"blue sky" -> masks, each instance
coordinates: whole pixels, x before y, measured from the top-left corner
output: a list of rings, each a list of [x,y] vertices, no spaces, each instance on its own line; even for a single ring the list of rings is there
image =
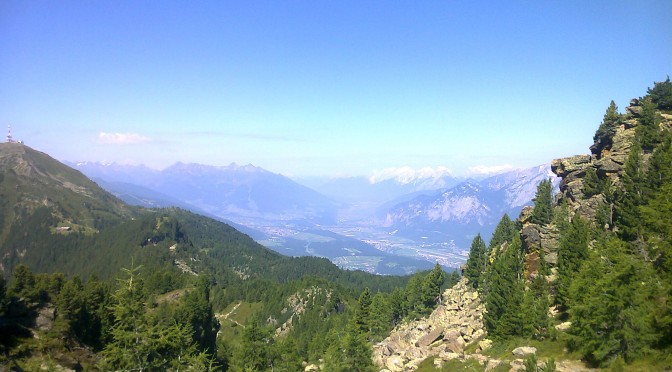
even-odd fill
[[[330,175],[368,175],[389,167],[446,167],[461,176],[481,167],[528,167],[548,162],[554,158],[585,153],[611,99],[623,110],[631,98],[646,94],[646,88],[672,74],[672,1],[293,1],[225,1],[203,2],[169,1],[4,1],[0,2],[0,125],[11,124],[14,136],[60,160],[116,161],[162,168],[178,161],[220,165],[249,163],[290,176]]]

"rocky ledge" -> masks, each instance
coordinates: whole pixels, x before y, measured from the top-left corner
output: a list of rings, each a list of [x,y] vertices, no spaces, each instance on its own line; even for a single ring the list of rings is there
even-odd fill
[[[374,346],[373,351],[374,362],[384,370],[395,371],[414,370],[426,358],[434,356],[448,360],[463,355],[465,347],[482,339],[486,334],[483,321],[484,306],[479,299],[478,293],[469,286],[467,278],[463,278],[458,284],[444,292],[442,296],[442,302],[428,317],[398,326],[386,339]]]

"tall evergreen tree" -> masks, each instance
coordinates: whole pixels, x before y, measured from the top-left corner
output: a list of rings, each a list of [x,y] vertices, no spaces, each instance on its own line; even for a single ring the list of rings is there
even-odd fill
[[[650,97],[653,103],[655,103],[658,109],[668,111],[672,110],[672,83],[670,80],[669,75],[665,81],[661,82],[654,83],[654,87],[647,89],[647,93]]]
[[[478,289],[481,282],[481,278],[486,268],[488,258],[486,252],[486,246],[479,233],[473,240],[471,246],[469,256],[466,263],[466,267],[464,271],[464,276],[469,279],[469,282],[473,288]]]
[[[381,341],[389,332],[392,328],[393,322],[392,307],[389,298],[391,296],[381,293],[377,293],[372,299],[370,310],[370,329],[371,337],[374,342]]]
[[[568,229],[561,237],[558,251],[556,291],[556,301],[564,312],[571,306],[570,291],[572,280],[578,272],[581,266],[588,256],[589,231],[587,223],[577,214],[573,219]]]
[[[642,109],[641,114],[638,120],[638,125],[636,129],[636,137],[643,151],[652,151],[655,146],[659,142],[660,120],[661,122],[660,116],[656,110],[656,106],[650,98],[645,98],[642,102]]]
[[[112,341],[106,345],[103,351],[103,357],[102,370],[174,370],[192,368],[196,370],[210,370],[212,366],[211,359],[204,353],[199,353],[195,345],[192,341],[191,327],[175,324],[168,327],[157,326],[155,319],[148,315],[144,304],[145,300],[142,280],[137,274],[138,266],[123,270],[128,277],[119,281],[119,286],[113,297],[115,302],[113,309],[115,321],[111,331]]]
[[[512,241],[513,237],[516,233],[516,228],[515,224],[506,213],[505,213],[500,220],[490,240],[488,248],[490,252],[491,251],[499,248],[503,243]]]
[[[445,281],[446,275],[440,265],[436,263],[434,268],[427,274],[423,281],[421,299],[426,309],[433,310],[439,302],[441,298],[441,289]]]
[[[523,327],[523,319],[522,308],[524,293],[524,287],[522,279],[522,259],[521,255],[522,245],[519,237],[515,237],[506,251],[498,255],[488,271],[487,276],[489,288],[485,298],[486,313],[484,317],[486,327],[490,335],[495,338],[504,338],[515,335],[522,335]]]
[[[531,222],[536,224],[543,225],[550,223],[553,218],[553,210],[552,205],[553,201],[552,190],[552,183],[550,179],[542,181],[538,184],[534,200],[534,208],[531,217]]]
[[[594,136],[593,139],[596,143],[599,143],[602,147],[611,148],[612,144],[612,139],[615,132],[620,121],[620,115],[618,112],[618,108],[613,99],[607,109],[602,122],[599,127]]]
[[[616,223],[621,237],[627,241],[633,241],[641,236],[641,219],[639,211],[639,206],[644,204],[644,199],[646,183],[646,176],[642,162],[642,152],[640,147],[636,141],[632,146],[625,164],[622,180],[622,189],[618,191],[616,198],[615,211]]]
[[[633,255],[629,254],[627,244],[613,237],[599,243],[590,259],[584,265],[571,287],[571,295],[574,301],[570,309],[570,318],[572,322],[570,347],[582,352],[587,360],[599,366],[604,366],[621,355],[627,363],[648,352],[658,339],[660,330],[654,324],[656,309],[654,305],[657,298],[661,298],[661,283],[657,280],[649,264]]]
[[[537,275],[531,282],[528,290],[524,294],[522,307],[523,315],[523,327],[522,334],[526,337],[532,337],[536,339],[542,339],[547,336],[549,324],[548,309],[550,304],[548,290],[548,284],[545,277],[541,275]]]

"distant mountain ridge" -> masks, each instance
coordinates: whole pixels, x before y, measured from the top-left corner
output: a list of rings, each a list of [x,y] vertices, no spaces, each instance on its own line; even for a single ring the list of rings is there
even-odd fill
[[[474,234],[469,232],[480,232],[487,237],[503,214],[507,213],[515,218],[525,205],[530,205],[536,191],[537,184],[545,179],[552,178],[556,188],[559,181],[551,171],[549,164],[536,167],[508,172],[489,177],[479,181],[471,179],[465,181],[454,187],[440,190],[430,195],[420,195],[411,200],[402,202],[391,207],[384,215],[384,225],[401,235],[417,239],[442,240],[449,238],[459,246],[467,247]]]
[[[142,186],[196,207],[210,214],[225,218],[233,218],[237,217],[285,220],[305,220],[317,223],[330,223],[335,220],[337,203],[309,188],[299,184],[286,177],[249,164],[241,166],[234,163],[227,166],[215,166],[199,164],[187,164],[179,162],[161,171],[151,169],[144,166],[133,166],[85,162],[72,165],[90,177],[99,178],[107,182],[123,182]]]

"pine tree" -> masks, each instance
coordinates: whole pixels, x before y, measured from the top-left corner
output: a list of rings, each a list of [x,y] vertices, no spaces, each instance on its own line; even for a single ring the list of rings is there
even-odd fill
[[[531,281],[529,290],[525,291],[522,308],[523,314],[523,329],[522,334],[526,337],[532,337],[536,339],[542,339],[547,336],[549,324],[548,311],[550,303],[548,295],[548,285],[544,276],[538,275]]]
[[[519,237],[515,237],[506,251],[498,255],[488,271],[487,276],[489,288],[485,298],[486,313],[484,317],[487,330],[490,335],[495,338],[504,338],[515,335],[522,335],[523,323],[522,309],[524,294],[524,287],[522,279],[522,259],[521,255],[522,245]]]
[[[489,245],[489,251],[497,250],[503,243],[508,242],[510,243],[517,231],[514,223],[506,213],[505,213],[500,220],[490,240]]]
[[[119,286],[113,297],[115,302],[112,308],[115,320],[111,332],[112,341],[105,346],[102,353],[103,357],[102,369],[107,370],[174,370],[192,368],[196,370],[211,370],[213,361],[203,352],[199,353],[191,338],[191,327],[178,324],[174,324],[168,327],[158,326],[155,319],[148,315],[144,304],[143,281],[137,274],[139,267],[133,267],[129,269],[122,269],[128,277],[119,281]]]
[[[619,355],[623,357],[627,363],[649,351],[659,338],[660,329],[653,325],[656,313],[655,300],[661,296],[661,282],[657,280],[649,264],[628,253],[627,244],[613,237],[598,243],[595,252],[585,264],[572,284],[571,293],[574,302],[570,308],[570,318],[572,322],[570,347],[581,352],[587,360],[598,366],[604,366]]]
[[[271,329],[264,326],[258,314],[254,314],[247,322],[243,331],[242,340],[239,348],[235,355],[233,363],[236,370],[249,371],[260,371],[269,369],[273,361],[272,345],[273,339]]]
[[[558,252],[557,270],[558,270],[556,286],[556,301],[564,312],[571,306],[570,291],[572,280],[580,270],[581,266],[588,256],[589,231],[588,226],[584,220],[577,215],[573,219],[568,229],[561,237]]]
[[[655,146],[659,143],[660,120],[660,116],[656,110],[656,106],[650,98],[645,98],[642,102],[642,110],[638,122],[639,124],[636,129],[636,137],[643,151],[652,151]]]
[[[370,310],[370,329],[371,337],[374,342],[381,341],[389,332],[392,328],[393,324],[393,316],[392,314],[393,310],[387,295],[382,293],[377,293],[372,299]]]
[[[553,213],[552,204],[553,200],[552,191],[552,183],[550,179],[542,181],[538,184],[534,200],[534,208],[530,219],[532,223],[543,225],[550,223],[553,218]]]
[[[423,280],[421,299],[426,309],[433,310],[439,302],[441,298],[441,289],[445,281],[446,275],[440,265],[436,262],[435,266]]]
[[[473,288],[478,289],[481,282],[481,278],[486,268],[488,258],[486,254],[486,246],[479,233],[473,240],[471,246],[469,256],[466,263],[466,267],[464,271],[464,276],[466,277]]]
[[[604,191],[605,187],[605,182],[599,179],[596,171],[594,167],[589,167],[586,171],[586,175],[584,179],[584,196],[587,198],[600,194]]]
[[[654,83],[654,88],[648,88],[647,93],[650,97],[653,103],[655,103],[658,109],[667,111],[672,110],[672,83],[670,80],[669,75],[664,82],[660,82]]]
[[[602,146],[600,147],[611,148],[613,135],[614,135],[618,125],[619,125],[621,116],[618,112],[618,108],[614,101],[612,100],[609,105],[604,116],[603,120],[595,134],[593,140]]]
[[[370,311],[372,300],[371,294],[367,286],[364,291],[360,294],[358,302],[358,308],[354,320],[354,325],[358,333],[365,334],[368,338],[368,334],[370,331]]]
[[[622,180],[623,188],[617,192],[615,207],[615,216],[616,222],[621,238],[627,241],[633,241],[641,236],[641,217],[639,211],[639,206],[644,204],[644,200],[646,181],[646,177],[642,163],[642,152],[637,142],[634,142],[629,153],[624,168]]]

